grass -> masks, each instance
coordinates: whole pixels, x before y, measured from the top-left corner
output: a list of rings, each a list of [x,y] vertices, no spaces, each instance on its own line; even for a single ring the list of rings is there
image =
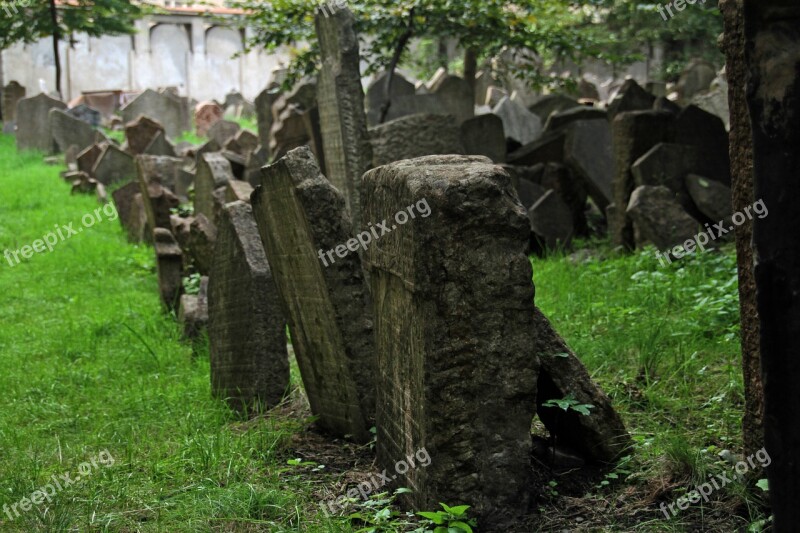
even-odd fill
[[[83,462],[96,462],[78,484],[58,491],[56,496],[11,520],[0,510],[0,531],[271,531],[345,532],[359,529],[340,517],[326,517],[318,506],[320,498],[340,495],[353,481],[350,470],[369,470],[369,464],[337,466],[330,457],[355,453],[342,442],[327,442],[329,454],[308,454],[309,424],[303,412],[288,407],[244,421],[210,396],[208,353],[202,345],[197,356],[180,338],[174,318],[160,312],[152,249],[127,244],[118,222],[106,219],[58,244],[52,253],[39,253],[13,267],[3,258],[0,276],[0,383],[5,407],[0,413],[0,506],[12,506],[50,482],[52,475],[79,474]],[[532,259],[537,302],[615,402],[637,444],[632,456],[601,482],[572,498],[542,496],[538,530],[649,531],[730,531],[764,518],[751,482],[719,490],[708,504],[694,505],[672,520],[664,520],[657,503],[672,500],[710,473],[728,469],[716,456],[722,449],[741,452],[742,383],[739,356],[735,259],[729,247],[661,268],[651,250],[632,255],[617,255],[602,243],[590,243],[594,258],[578,264],[564,255]],[[81,225],[81,218],[99,207],[93,197],[69,195],[69,186],[58,178],[59,167],[43,165],[39,154],[16,154],[11,136],[0,136],[0,249],[15,250],[32,243],[58,225]],[[394,515],[385,531],[408,531],[403,515]],[[360,509],[379,516],[385,504],[372,502]],[[575,505],[581,505],[582,523],[575,522]],[[105,467],[98,459],[113,457],[113,464]],[[556,476],[550,485],[562,491]]]

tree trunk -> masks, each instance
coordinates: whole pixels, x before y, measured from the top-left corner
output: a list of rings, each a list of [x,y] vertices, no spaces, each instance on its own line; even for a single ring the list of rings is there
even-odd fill
[[[733,212],[741,212],[755,201],[753,189],[753,158],[752,135],[745,92],[746,82],[746,69],[744,57],[744,35],[743,0],[724,0],[719,4],[724,17],[725,27],[723,47],[727,55],[726,69],[729,86],[729,105],[731,118],[730,137],[730,153],[732,177]],[[764,447],[763,428],[763,391],[759,343],[759,321],[757,309],[752,242],[752,222],[749,218],[735,229],[735,233],[738,264],[742,361],[745,401],[743,424],[744,452],[749,455]]]
[[[755,268],[765,406],[764,423],[766,448],[771,459],[768,474],[775,532],[795,531],[800,521],[800,436],[800,277],[800,238],[796,231],[800,224],[800,181],[796,178],[800,163],[800,74],[800,7],[795,0],[745,0],[745,57],[748,77],[747,96],[753,134],[755,198],[767,208],[768,214],[754,219]]]
[[[381,110],[379,124],[383,124],[387,117],[391,104],[391,90],[395,71],[402,54],[414,32],[414,22],[415,8],[411,8],[409,13],[407,29],[397,42],[391,62],[388,69],[388,73],[385,88],[385,103]]]
[[[53,31],[52,35],[55,70],[55,90],[60,98],[62,94],[61,89],[61,67],[59,53],[59,44],[60,34],[59,30],[56,5],[55,0],[49,0],[51,20]]]
[[[475,91],[475,84],[477,72],[477,51],[471,47],[465,50],[464,59],[464,78],[472,89],[473,95]]]

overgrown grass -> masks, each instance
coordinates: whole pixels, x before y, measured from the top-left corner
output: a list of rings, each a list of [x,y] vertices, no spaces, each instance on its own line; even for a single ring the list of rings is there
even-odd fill
[[[107,450],[115,464],[95,468],[80,484],[60,490],[54,498],[11,520],[0,511],[0,531],[291,531],[332,532],[356,530],[343,519],[323,516],[317,496],[334,478],[319,467],[288,466],[287,459],[307,422],[274,413],[244,422],[210,396],[208,354],[201,346],[198,358],[179,338],[175,320],[160,311],[152,249],[127,244],[118,222],[106,220],[57,245],[52,253],[39,253],[18,265],[0,264],[0,385],[5,401],[0,416],[0,505],[13,506],[60,474],[77,474],[80,464]],[[615,402],[637,444],[631,460],[585,501],[597,506],[604,501],[629,500],[631,492],[669,481],[685,486],[723,468],[715,458],[719,450],[741,451],[740,420],[743,404],[739,354],[735,259],[731,248],[699,255],[662,269],[651,251],[620,256],[595,242],[592,254],[606,256],[578,264],[561,255],[532,260],[537,302]],[[58,180],[59,167],[44,166],[38,154],[17,155],[11,137],[0,136],[0,250],[15,250],[42,237],[56,225],[79,224],[82,216],[98,208],[93,197],[70,196],[68,185]],[[662,520],[652,501],[640,504],[635,527],[616,525],[610,512],[606,531],[726,530],[699,505],[672,521]],[[719,496],[749,508],[736,525],[761,517],[744,487],[732,487]],[[558,500],[543,503],[546,514],[560,505]],[[565,517],[558,530],[579,528]]]

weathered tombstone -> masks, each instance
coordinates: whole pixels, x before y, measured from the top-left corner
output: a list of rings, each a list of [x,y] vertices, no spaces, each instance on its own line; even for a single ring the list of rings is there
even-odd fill
[[[94,144],[84,149],[77,155],[76,160],[78,170],[88,173],[91,176],[93,176],[93,169],[96,162],[102,153],[104,146],[101,144]]]
[[[323,145],[322,133],[320,121],[320,109],[315,105],[314,107],[299,112],[308,140],[308,145],[312,150],[321,168],[326,169],[325,155]]]
[[[564,95],[556,94],[543,96],[534,103],[528,107],[529,111],[539,117],[541,123],[545,124],[552,113],[562,111],[576,107],[580,105],[575,99]]]
[[[614,202],[617,207],[615,219],[609,221],[609,232],[614,244],[632,249],[634,245],[633,229],[627,214],[627,208],[635,183],[631,169],[633,163],[658,143],[672,141],[674,116],[667,112],[649,110],[645,111],[624,112],[618,115],[612,123],[612,131],[615,171],[614,186]]]
[[[138,177],[146,183],[158,183],[176,193],[176,186],[183,163],[183,159],[166,156],[159,156],[144,154],[136,157]]]
[[[16,107],[18,102],[26,96],[26,89],[17,82],[12,80],[9,84],[3,87],[2,93],[3,133],[12,134],[14,133],[16,117]]]
[[[235,202],[225,205],[220,217],[219,234],[209,281],[208,305],[209,319],[208,327],[212,390],[215,397],[225,399],[232,408],[239,410],[249,410],[259,406],[274,407],[282,400],[289,387],[289,366],[285,332],[286,322],[281,310],[273,276],[263,248],[251,207],[243,202]]]
[[[581,100],[589,100],[600,101],[600,96],[599,91],[596,85],[589,81],[584,78],[581,78],[578,83],[577,90],[578,95]]]
[[[642,186],[635,189],[631,195],[626,211],[633,223],[636,246],[641,247],[647,244],[652,244],[660,251],[668,253],[671,248],[680,245],[693,238],[703,229],[699,222],[689,215],[675,198],[674,193],[664,186]]]
[[[250,198],[254,189],[254,188],[249,182],[238,180],[232,180],[228,182],[226,189],[226,202],[231,203],[229,202],[241,201],[246,203],[250,203]]]
[[[197,137],[205,137],[208,133],[209,129],[217,122],[223,118],[223,109],[216,102],[210,101],[199,102],[195,107],[194,116]]]
[[[681,113],[682,107],[671,100],[665,97],[658,97],[655,101],[653,105],[654,110],[662,111],[666,111],[671,113],[676,116]]]
[[[410,469],[396,477],[399,486],[410,488],[407,500],[413,508],[433,508],[444,499],[471,503],[480,523],[489,526],[486,531],[507,531],[506,527],[526,511],[530,500],[531,446],[530,427],[535,408],[538,360],[533,351],[533,287],[527,251],[530,228],[523,208],[517,201],[508,174],[484,157],[435,156],[394,163],[368,172],[363,178],[366,220],[399,219],[395,215],[416,209],[415,215],[366,249],[365,257],[376,313],[375,334],[378,369],[377,457],[381,468],[393,468],[397,460],[424,448],[434,459],[427,468]]]
[[[496,163],[504,163],[506,159],[507,145],[502,120],[494,114],[485,114],[465,120],[460,126],[462,144],[467,155],[481,155],[487,157]]]
[[[387,100],[387,95],[386,91],[389,74],[384,71],[375,78],[369,85],[366,92],[367,122],[369,127],[380,125],[380,119],[384,109],[388,102],[389,110],[395,102],[403,98],[413,97],[415,93],[414,85],[407,80],[399,72],[394,72],[390,92]]]
[[[94,109],[83,103],[69,109],[67,112],[72,116],[96,128],[100,126],[102,116],[99,110]]]
[[[258,127],[258,135],[261,145],[268,149],[270,141],[270,132],[273,120],[272,107],[280,96],[279,88],[272,85],[262,91],[255,99],[255,104]]]
[[[226,185],[233,177],[230,162],[219,153],[204,153],[198,160],[195,181],[195,188],[194,211],[195,215],[204,214],[212,223],[216,225],[213,194],[215,190]]]
[[[243,180],[246,167],[246,158],[238,153],[223,149],[219,154],[222,156],[229,162],[234,179]]]
[[[634,79],[628,79],[624,84],[612,101],[608,105],[608,112],[609,120],[613,121],[617,115],[623,112],[628,112],[652,109],[656,99],[654,96],[643,89]]]
[[[143,115],[139,115],[135,121],[131,121],[125,125],[125,134],[127,142],[128,151],[133,155],[143,154],[158,134],[165,131],[164,127],[157,121]]]
[[[541,136],[542,130],[542,122],[537,115],[529,111],[522,105],[506,97],[501,100],[492,112],[502,120],[506,138],[517,142],[522,145],[533,142]]]
[[[338,436],[349,435],[360,441],[368,441],[375,411],[375,356],[372,332],[372,317],[367,305],[368,294],[361,269],[361,261],[353,246],[352,224],[347,213],[344,196],[322,176],[313,155],[306,146],[292,151],[277,162],[264,168],[261,184],[252,195],[253,209],[289,325],[293,345],[312,413],[318,416],[320,425]]]
[[[582,120],[570,124],[567,133],[564,144],[564,162],[584,183],[587,191],[599,209],[604,212],[613,199],[614,160],[613,155],[611,126],[606,119],[597,120]]]
[[[178,207],[179,201],[175,195],[168,189],[156,182],[146,184],[141,178],[139,184],[147,218],[148,227],[153,228],[165,228],[171,232],[172,226],[170,217],[172,209]]]
[[[245,165],[245,170],[243,179],[255,187],[260,181],[260,169],[269,162],[269,152],[264,146],[260,145],[256,150],[248,154]]]
[[[208,322],[208,292],[209,278],[202,275],[200,283],[199,293],[196,295],[185,294],[181,296],[180,306],[178,314],[178,321],[182,326],[182,337],[187,340],[193,341],[201,337],[203,331],[206,330]]]
[[[91,173],[97,180],[105,185],[110,185],[117,182],[123,182],[136,178],[136,170],[134,161],[132,156],[111,143],[106,143],[96,161]]]
[[[528,210],[528,216],[532,232],[538,236],[547,249],[554,250],[569,246],[572,238],[575,234],[575,229],[573,223],[573,215],[569,207],[554,190],[550,189]]]
[[[120,111],[126,124],[134,120],[141,115],[158,119],[163,126],[168,137],[174,138],[178,137],[184,132],[190,130],[190,117],[188,103],[185,99],[166,93],[159,93],[149,88],[128,104]]]
[[[536,140],[521,147],[509,154],[507,158],[508,163],[515,165],[526,166],[532,166],[540,163],[555,162],[562,162],[564,159],[564,149],[566,134],[563,130],[555,130],[545,134]]]
[[[238,133],[241,128],[238,123],[228,120],[220,120],[211,125],[208,131],[208,138],[216,142],[219,146],[223,146]]]
[[[280,158],[292,149],[308,144],[310,139],[303,116],[304,109],[297,105],[293,104],[285,106],[273,122],[270,134],[270,142],[269,149],[273,159]],[[281,97],[276,102],[274,109],[280,106],[281,100],[285,97]]]
[[[719,117],[701,109],[694,105],[689,105],[680,112],[675,121],[675,138],[676,142],[695,146],[702,156],[698,162],[697,173],[720,182],[726,185],[730,186],[730,163],[728,134],[722,121]]]
[[[55,145],[60,152],[64,152],[72,145],[76,145],[81,150],[105,139],[104,135],[95,129],[89,124],[79,119],[74,117],[67,112],[61,109],[54,108],[50,110],[49,117],[51,134]]]
[[[728,85],[725,83],[720,86],[713,86],[711,90],[707,92],[695,95],[692,99],[691,103],[708,112],[720,118],[728,131],[730,128],[730,113],[728,95]]]
[[[52,98],[41,92],[38,96],[20,99],[17,103],[16,112],[16,142],[18,151],[29,150],[38,150],[45,153],[53,153],[56,149],[50,126],[49,113],[51,109],[65,110],[67,106],[62,101]]]
[[[712,65],[706,61],[697,59],[693,59],[682,72],[676,87],[679,97],[681,103],[685,104],[691,101],[692,97],[696,94],[707,90],[716,76],[716,71]]]
[[[496,107],[504,98],[509,97],[509,95],[507,91],[501,88],[494,86],[489,86],[486,92],[486,95],[484,99],[481,103],[481,105],[486,105],[492,108]]]
[[[164,308],[171,312],[177,311],[182,290],[182,252],[170,230],[161,227],[153,229],[153,240],[156,257],[160,298]]]
[[[224,144],[224,149],[238,154],[245,157],[251,152],[255,150],[258,146],[259,141],[257,136],[251,132],[244,129],[240,130]]]
[[[190,234],[188,240],[189,253],[193,259],[195,266],[200,273],[206,275],[210,273],[213,264],[214,256],[214,251],[217,239],[217,229],[208,219],[204,214],[198,214],[191,223],[190,228]]]
[[[165,132],[159,131],[145,149],[143,153],[149,155],[174,157],[177,155],[175,147],[166,137]]]
[[[120,222],[128,237],[128,241],[132,243],[141,243],[144,239],[144,234],[147,222],[147,218],[138,182],[132,180],[131,182],[119,188],[112,193],[112,197],[118,214]]]
[[[584,182],[568,167],[562,164],[553,162],[545,164],[540,183],[546,189],[552,189],[568,208],[571,214],[573,231],[575,236],[589,236],[589,230],[586,215],[586,211],[588,194]]]
[[[469,84],[462,78],[452,75],[447,75],[442,77],[434,84],[430,87],[432,94],[438,96],[443,106],[443,112],[455,117],[456,121],[459,125],[468,119],[474,117],[474,94],[472,89]]]
[[[335,187],[344,194],[355,231],[361,227],[360,181],[363,174],[372,166],[372,148],[367,128],[367,121],[364,109],[364,98],[359,67],[359,40],[354,28],[355,18],[348,8],[341,8],[330,16],[316,15],[316,28],[322,60],[318,83],[319,120],[325,157],[326,176]]]
[[[565,127],[577,121],[592,120],[607,120],[607,111],[592,107],[580,106],[561,111],[554,112],[549,116],[543,130],[546,132]]]
[[[688,174],[685,178],[685,183],[692,200],[697,209],[709,220],[713,222],[725,221],[728,222],[733,214],[732,205],[731,189],[721,183],[693,174]]]
[[[540,184],[545,165],[540,164],[533,167],[525,167],[505,165],[503,167],[509,174],[520,201],[527,212],[547,191]]]
[[[369,130],[373,153],[373,163],[375,167],[396,161],[429,155],[464,154],[464,148],[461,142],[461,133],[453,118],[446,115],[412,115],[396,119]]]

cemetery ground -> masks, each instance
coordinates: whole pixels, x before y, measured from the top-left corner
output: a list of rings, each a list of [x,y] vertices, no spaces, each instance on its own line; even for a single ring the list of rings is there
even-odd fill
[[[292,392],[280,407],[244,419],[210,396],[208,349],[202,342],[194,349],[181,340],[175,319],[161,311],[152,248],[128,244],[118,222],[104,221],[59,245],[53,252],[37,254],[13,268],[4,260],[0,277],[0,385],[4,398],[0,412],[0,506],[11,507],[61,475],[80,472],[80,465],[106,450],[114,460],[12,519],[0,512],[1,531],[356,531],[372,526],[377,531],[412,531],[422,524],[377,498],[356,501],[343,516],[326,516],[319,504],[334,500],[374,473],[372,445],[359,446],[318,436],[304,400],[296,364],[292,368]],[[519,531],[737,531],[761,521],[762,495],[755,478],[732,483],[668,520],[658,505],[672,502],[713,475],[733,471],[724,451],[740,456],[743,401],[735,254],[731,245],[661,267],[651,249],[631,255],[617,255],[606,242],[588,242],[580,254],[532,258],[537,303],[615,403],[634,439],[635,448],[613,468],[588,475],[553,472],[542,462],[535,474],[549,489],[536,497],[536,526],[519,523]],[[44,166],[41,154],[15,152],[13,136],[0,136],[0,249],[15,249],[35,241],[57,224],[75,222],[98,207],[94,196],[69,195],[69,185],[58,178],[59,166]],[[346,517],[358,511],[366,522]]]

